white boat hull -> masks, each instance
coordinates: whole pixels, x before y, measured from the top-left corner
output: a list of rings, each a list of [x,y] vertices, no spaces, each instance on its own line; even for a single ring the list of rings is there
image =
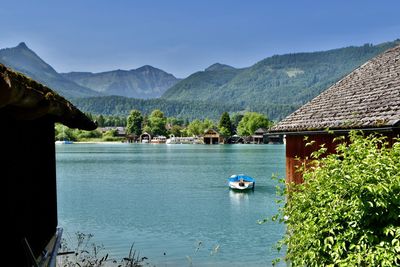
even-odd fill
[[[74,142],[72,141],[66,141],[68,140],[63,141],[57,140],[59,141],[55,141],[55,144],[71,144]]]
[[[229,182],[229,186],[231,189],[240,190],[244,190],[253,189],[254,187],[254,182],[249,182],[243,181],[245,182],[236,181],[234,182]]]

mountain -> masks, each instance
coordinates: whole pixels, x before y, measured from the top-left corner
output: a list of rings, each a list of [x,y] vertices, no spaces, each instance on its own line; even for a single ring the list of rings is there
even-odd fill
[[[26,44],[22,42],[18,46],[11,48],[0,49],[0,63],[5,65],[30,77],[35,80],[41,82],[59,93],[63,96],[68,98],[75,97],[81,97],[98,96],[102,94],[77,84],[65,78],[54,70],[51,66],[44,61],[34,52],[28,48]]]
[[[195,99],[199,101],[218,103],[228,103],[238,105],[243,109],[258,111],[268,114],[273,119],[280,119],[289,114],[285,113],[280,114],[276,117],[269,114],[276,107],[281,108],[282,105],[299,106],[310,100],[347,74],[371,58],[400,43],[400,39],[395,41],[376,45],[367,44],[358,47],[354,46],[319,52],[276,55],[262,60],[250,67],[242,69],[224,68],[222,64],[214,64],[202,72],[198,72],[181,81],[165,92],[162,98],[168,100],[177,99],[184,101]]]
[[[173,86],[164,93],[162,97],[166,99],[173,100],[184,100],[186,101],[195,99],[198,100],[213,100],[213,97],[221,87],[231,81],[238,74],[244,70],[242,69],[236,69],[236,68],[218,63],[217,63],[210,66],[203,71],[197,72],[182,80]]]
[[[205,69],[205,71],[213,71],[230,70],[234,70],[235,68],[231,66],[219,63],[215,63]]]
[[[1,63],[34,79],[48,86],[67,98],[73,98],[97,96],[108,95],[116,95],[140,98],[155,98],[159,97],[169,88],[176,84],[179,80],[171,74],[159,69],[147,65],[133,70],[118,70],[99,73],[81,72],[59,73],[42,59],[23,42],[17,46],[12,48],[0,49],[0,63]]]
[[[166,90],[176,84],[179,80],[171,74],[165,72],[165,71],[147,65],[137,69],[129,70],[117,70],[99,73],[81,72],[62,73],[63,77],[85,87],[107,95],[116,95],[130,97],[140,98],[144,99],[160,97]]]
[[[144,66],[138,69],[129,71],[119,70],[100,73],[80,72],[65,73],[61,75],[39,57],[22,42],[15,48],[0,49],[0,62],[45,84],[67,97],[75,104],[84,111],[98,114],[117,115],[127,115],[131,109],[140,109],[146,114],[157,108],[163,110],[167,116],[173,116],[191,119],[196,118],[207,118],[218,119],[224,111],[232,112],[255,111],[268,115],[269,119],[280,120],[300,106],[314,97],[347,74],[373,57],[392,47],[400,44],[400,39],[395,41],[374,45],[353,46],[326,51],[307,53],[297,53],[268,57],[247,68],[240,69],[219,63],[213,64],[204,70],[197,72],[182,80],[178,80],[170,74],[150,66]],[[119,94],[144,98],[157,97],[165,90],[161,98],[153,99],[137,99],[118,96],[104,96],[108,94]],[[87,87],[96,89],[97,91],[92,90]],[[87,98],[81,97],[98,96]]]

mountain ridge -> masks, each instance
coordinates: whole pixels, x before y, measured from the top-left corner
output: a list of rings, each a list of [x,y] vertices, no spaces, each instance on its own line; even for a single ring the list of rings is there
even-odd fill
[[[48,86],[67,98],[72,97],[80,97],[101,96],[101,94],[79,85],[64,78],[51,66],[42,59],[32,50],[27,46],[25,42],[21,42],[16,47],[0,49],[0,63],[26,75]]]
[[[104,94],[111,95],[116,95],[144,99],[160,97],[165,91],[179,81],[175,76],[162,70],[149,65],[145,65],[136,69],[126,70],[122,70],[120,69],[95,73],[89,72],[78,72],[60,73],[63,77],[72,81],[80,85]]]
[[[1,63],[38,81],[46,85],[59,93],[66,98],[89,97],[111,95],[119,95],[129,97],[142,98],[146,99],[159,97],[170,87],[180,80],[171,74],[149,65],[142,66],[136,69],[126,70],[112,70],[99,73],[85,72],[80,72],[58,73],[50,64],[46,63],[43,59],[27,46],[25,42],[20,42],[17,46],[9,48],[0,49],[0,63]]]
[[[213,71],[228,70],[237,69],[233,67],[225,64],[219,63],[215,63],[211,65],[204,70],[205,71]]]
[[[400,39],[375,45],[352,46],[324,51],[293,53],[281,55],[275,55],[261,60],[246,68],[237,68],[221,63],[215,63],[201,71],[196,72],[183,79],[177,79],[173,75],[149,65],[145,65],[139,68],[130,70],[116,70],[98,73],[86,72],[72,72],[59,74],[50,65],[45,62],[22,42],[17,47],[0,49],[0,61],[13,68],[57,90],[84,111],[110,115],[114,114],[127,115],[131,109],[139,108],[147,111],[150,108],[165,108],[167,116],[179,116],[185,118],[202,118],[206,116],[217,119],[222,109],[231,113],[249,111],[254,111],[263,113],[273,120],[281,119],[312,98],[373,57],[394,46],[400,44]],[[148,94],[144,91],[134,98],[107,96],[106,91],[109,95],[111,90],[94,91],[84,86],[83,80],[97,78],[97,83],[105,87],[113,85],[127,91],[129,83],[140,83],[157,89],[155,95]],[[168,81],[174,85],[162,92],[168,85]],[[75,83],[74,80],[80,80],[82,85]],[[64,86],[65,91],[60,90],[60,84]],[[157,88],[161,84],[165,84],[163,89]],[[132,74],[140,76],[132,78]],[[161,93],[161,98],[157,98]]]
[[[368,44],[361,46],[352,46],[324,51],[295,53],[280,55],[275,55],[261,60],[249,67],[241,69],[236,69],[235,73],[224,73],[220,71],[208,71],[198,72],[182,80],[166,91],[162,97],[167,100],[176,99],[187,101],[194,96],[199,101],[222,102],[230,101],[231,104],[239,105],[244,109],[260,109],[261,105],[267,106],[273,104],[284,104],[300,106],[317,95],[344,76],[371,58],[400,43],[400,39],[376,45]]]

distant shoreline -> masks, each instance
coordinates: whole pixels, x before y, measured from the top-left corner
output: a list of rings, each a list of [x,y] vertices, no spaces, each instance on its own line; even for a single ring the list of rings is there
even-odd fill
[[[77,141],[72,143],[83,144],[126,144],[125,142],[117,141]]]

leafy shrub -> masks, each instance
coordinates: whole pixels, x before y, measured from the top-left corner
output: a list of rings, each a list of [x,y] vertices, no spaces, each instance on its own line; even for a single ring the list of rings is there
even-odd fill
[[[321,157],[326,150],[322,145],[319,151],[313,153],[311,161],[302,167],[304,183],[300,185],[289,185],[283,193],[288,197],[286,203],[281,209],[278,218],[287,225],[287,231],[279,246],[287,248],[286,260],[294,266],[393,266],[400,265],[400,143],[398,138],[391,148],[384,137],[377,135],[363,136],[362,133],[352,131],[349,136],[349,143],[343,137],[337,148],[337,154],[332,154],[325,157]]]
[[[68,127],[61,124],[56,124],[55,127],[55,140],[65,140],[76,141],[77,139],[73,129],[68,128]]]
[[[76,129],[75,132],[76,132],[77,140],[83,140],[87,139],[100,138],[102,137],[102,133],[100,131],[96,130],[90,131],[80,130]]]

